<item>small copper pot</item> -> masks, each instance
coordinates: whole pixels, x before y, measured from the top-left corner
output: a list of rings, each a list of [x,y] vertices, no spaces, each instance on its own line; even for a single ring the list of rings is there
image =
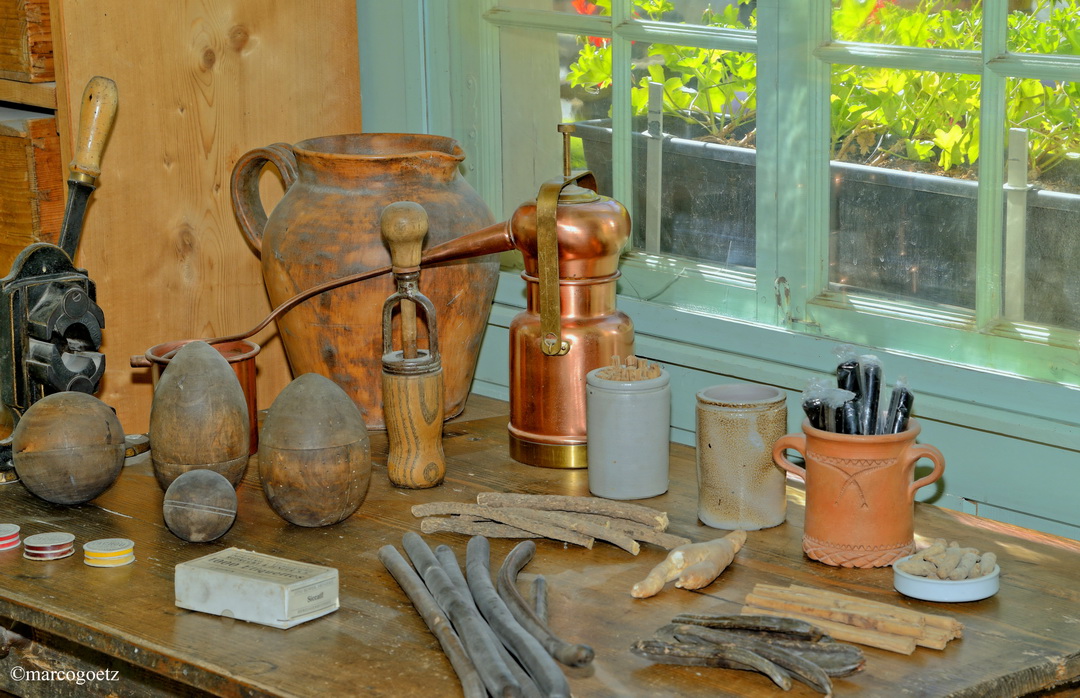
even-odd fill
[[[258,424],[255,360],[262,347],[248,340],[239,340],[211,345],[228,361],[239,381],[245,396],[248,409],[250,426],[250,453],[255,454],[258,449]],[[135,367],[153,367],[153,382],[156,387],[160,375],[180,347],[194,340],[190,339],[162,343],[154,346],[147,350],[144,355],[134,355],[130,357],[130,366]]]

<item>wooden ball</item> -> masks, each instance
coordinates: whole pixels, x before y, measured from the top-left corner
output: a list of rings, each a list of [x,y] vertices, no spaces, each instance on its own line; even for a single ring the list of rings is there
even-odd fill
[[[210,469],[199,469],[185,472],[176,477],[166,490],[163,506],[164,521],[171,532],[183,540],[197,543],[213,541],[225,534],[235,522],[237,507],[237,497],[234,487],[226,477]]]
[[[54,504],[73,505],[85,503],[100,495],[119,477],[124,465],[125,437],[123,429],[112,409],[92,395],[79,392],[62,392],[46,396],[33,404],[21,418],[12,435],[13,462],[17,473],[26,488],[35,495]]]
[[[268,411],[260,435],[259,470],[264,492],[271,507],[279,516],[296,525],[312,527],[335,524],[351,516],[366,497],[371,477],[370,441],[361,411],[336,383],[318,374],[308,373],[295,379],[281,391]]]
[[[209,469],[224,475],[234,487],[239,485],[246,468],[250,443],[249,417],[246,399],[235,373],[221,354],[204,341],[193,341],[182,346],[163,372],[155,390],[150,417],[151,457],[156,477],[161,488],[166,490],[179,475],[193,469]]]

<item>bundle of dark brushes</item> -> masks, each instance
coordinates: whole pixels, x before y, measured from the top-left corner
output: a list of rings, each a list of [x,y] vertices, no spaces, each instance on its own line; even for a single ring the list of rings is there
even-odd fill
[[[836,386],[823,379],[812,379],[803,393],[802,406],[811,426],[820,430],[846,434],[873,435],[905,432],[915,399],[904,377],[898,377],[893,386],[887,409],[880,409],[883,380],[883,374],[880,360],[872,354],[859,355],[850,347],[840,352],[840,361],[836,369]]]

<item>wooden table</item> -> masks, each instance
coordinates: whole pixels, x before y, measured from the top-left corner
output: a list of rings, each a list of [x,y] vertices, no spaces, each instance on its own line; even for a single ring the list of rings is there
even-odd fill
[[[0,487],[0,520],[21,524],[24,535],[61,529],[75,534],[79,543],[108,536],[133,539],[137,562],[125,568],[97,569],[83,565],[79,555],[53,562],[28,562],[17,551],[0,553],[0,624],[34,641],[18,641],[0,665],[0,689],[23,695],[141,695],[206,691],[220,695],[423,696],[460,694],[458,682],[432,635],[377,558],[378,548],[420,528],[410,512],[412,504],[434,501],[472,502],[481,491],[588,495],[587,472],[548,470],[516,464],[507,457],[505,415],[449,423],[444,431],[449,474],[443,486],[422,492],[393,489],[386,478],[383,435],[373,435],[376,468],[366,501],[350,520],[329,528],[306,529],[284,523],[266,504],[252,467],[239,491],[240,513],[234,528],[216,543],[197,545],[177,540],[161,523],[162,494],[147,463],[127,467],[118,482],[92,504],[71,508],[46,505],[17,484]],[[758,583],[802,584],[957,617],[965,624],[964,636],[942,651],[920,648],[908,657],[866,647],[867,667],[857,675],[835,681],[836,695],[965,696],[1017,695],[1078,680],[1080,666],[1080,543],[920,504],[915,514],[918,537],[943,537],[998,554],[1003,570],[1000,593],[985,601],[950,605],[910,601],[891,589],[891,570],[842,570],[808,560],[801,554],[802,491],[790,488],[787,524],[750,534],[745,547],[716,583],[696,593],[669,587],[652,599],[633,600],[627,590],[667,553],[649,545],[636,557],[604,542],[589,550],[544,540],[520,579],[543,573],[549,581],[550,624],[560,636],[594,646],[597,659],[588,667],[567,671],[574,696],[732,696],[780,694],[766,677],[749,672],[655,665],[628,652],[628,647],[682,612],[737,613],[746,594]],[[183,610],[173,604],[174,565],[231,546],[339,568],[341,609],[324,617],[285,631]],[[642,503],[670,512],[671,531],[701,541],[719,534],[695,521],[694,449],[673,445],[670,492]],[[12,677],[14,669],[107,669],[117,671],[116,680],[17,682]],[[426,535],[429,544],[448,543],[463,562],[466,539],[458,534]],[[493,565],[500,563],[515,541],[492,540]],[[798,682],[789,696],[818,695]]]

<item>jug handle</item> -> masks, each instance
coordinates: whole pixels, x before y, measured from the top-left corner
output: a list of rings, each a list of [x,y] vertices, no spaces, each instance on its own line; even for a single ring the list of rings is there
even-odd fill
[[[235,216],[243,234],[256,253],[261,257],[262,237],[267,221],[267,216],[262,203],[259,190],[259,176],[266,162],[273,163],[280,173],[286,190],[297,180],[297,163],[291,146],[286,143],[276,143],[269,146],[252,150],[242,156],[235,164],[231,179],[231,192]]]
[[[923,457],[925,457],[933,461],[934,465],[933,471],[928,475],[913,482],[909,488],[909,499],[913,499],[918,489],[935,482],[942,476],[944,468],[944,457],[940,450],[933,446],[929,445],[919,445],[911,448],[908,452],[907,457],[911,458],[910,463],[913,464]]]
[[[774,462],[783,469],[805,481],[806,477],[806,469],[790,462],[785,455],[785,451],[790,448],[798,452],[805,457],[806,445],[806,437],[802,434],[789,434],[782,437],[775,442],[772,454]]]

